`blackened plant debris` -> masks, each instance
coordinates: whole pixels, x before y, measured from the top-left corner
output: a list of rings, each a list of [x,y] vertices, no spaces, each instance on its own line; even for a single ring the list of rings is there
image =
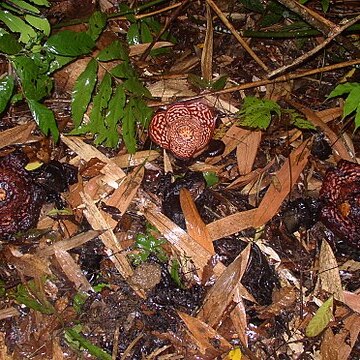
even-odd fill
[[[336,235],[341,239],[348,242],[355,247],[360,248],[360,165],[342,159],[338,164],[336,168],[329,169],[326,173],[320,192],[320,199],[323,204],[320,214],[321,221]]]
[[[31,172],[31,174],[36,183],[44,190],[46,197],[46,201],[51,202],[55,202],[56,208],[64,208],[65,204],[64,203],[60,196],[60,193],[67,191],[69,186],[77,182],[77,176],[78,172],[76,167],[72,165],[65,163],[61,163],[55,160],[51,160],[51,161],[43,165],[39,168]]]
[[[44,192],[42,188],[36,184],[28,172],[24,168],[28,160],[25,154],[12,153],[4,157],[0,158],[0,237],[4,239],[8,239],[14,234],[21,231],[25,231],[33,227],[37,223],[42,205],[44,200]]]

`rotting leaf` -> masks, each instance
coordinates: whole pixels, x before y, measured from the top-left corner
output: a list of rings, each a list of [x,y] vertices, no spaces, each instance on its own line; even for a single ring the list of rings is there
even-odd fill
[[[310,321],[306,328],[306,329],[305,333],[307,337],[314,337],[318,335],[327,327],[331,320],[333,316],[333,296],[330,296],[329,299],[324,302],[316,312],[314,316]]]
[[[97,70],[98,66],[96,61],[93,59],[91,59],[82,74],[77,78],[72,95],[72,103],[71,105],[73,120],[75,128],[79,127],[82,121],[83,116],[87,108],[90,101],[93,90],[96,82],[97,74]]]

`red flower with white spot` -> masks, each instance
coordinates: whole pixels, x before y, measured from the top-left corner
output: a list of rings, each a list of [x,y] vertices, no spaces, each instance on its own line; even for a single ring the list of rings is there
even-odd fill
[[[152,119],[149,128],[149,133],[152,140],[162,147],[169,150],[177,157],[181,159],[188,159],[201,150],[204,149],[211,139],[215,128],[216,118],[212,109],[203,102],[198,100],[189,102],[177,103],[171,105],[165,110],[161,110],[156,113]]]

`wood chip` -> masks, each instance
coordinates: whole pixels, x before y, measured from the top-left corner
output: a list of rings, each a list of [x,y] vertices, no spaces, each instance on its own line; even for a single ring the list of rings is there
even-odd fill
[[[55,256],[62,270],[70,281],[74,284],[77,290],[85,292],[93,290],[90,284],[84,275],[81,269],[78,264],[77,264],[69,253],[56,246],[55,247]]]
[[[35,129],[36,125],[32,122],[29,122],[29,123],[17,126],[0,132],[0,148],[4,148],[4,147],[16,144],[22,144],[26,143],[30,140],[36,139],[40,139],[31,136],[31,132]]]

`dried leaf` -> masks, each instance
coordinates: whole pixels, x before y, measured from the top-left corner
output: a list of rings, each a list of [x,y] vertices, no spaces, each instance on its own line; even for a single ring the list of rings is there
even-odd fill
[[[200,352],[204,355],[206,351],[216,351],[219,355],[230,350],[232,346],[224,338],[211,327],[205,323],[198,319],[184,313],[178,311],[178,314],[185,324],[189,330]],[[212,339],[216,339],[216,348],[214,348]]]
[[[212,241],[205,224],[201,218],[199,214],[195,204],[192,198],[189,190],[182,188],[180,191],[180,202],[183,213],[185,218],[187,231],[190,236],[203,247],[210,253],[208,254],[214,255],[215,253]]]
[[[323,239],[320,251],[319,260],[319,269],[318,282],[317,286],[329,293],[333,295],[335,299],[343,302],[344,298],[340,275],[336,258],[330,246],[327,241]]]
[[[222,319],[223,315],[232,302],[234,297],[237,286],[241,279],[247,267],[251,247],[249,244],[237,257],[223,272],[216,282],[209,291],[197,316],[198,319],[200,319],[211,326],[215,328]]]
[[[244,175],[249,173],[252,169],[259,146],[261,139],[262,134],[261,131],[253,131],[249,134],[243,140],[243,141],[238,144],[236,149],[236,153],[238,168],[240,175]]]

